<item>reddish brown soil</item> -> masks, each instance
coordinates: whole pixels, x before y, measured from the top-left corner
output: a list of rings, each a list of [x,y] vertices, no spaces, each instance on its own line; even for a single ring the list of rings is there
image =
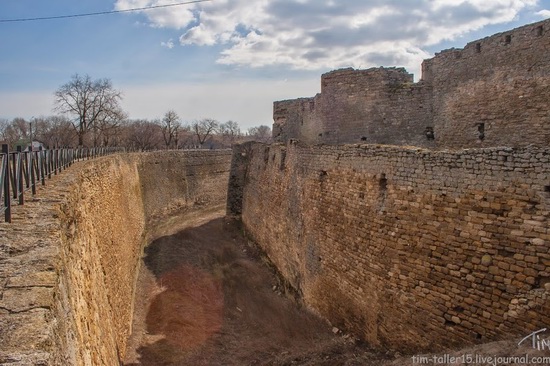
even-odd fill
[[[277,278],[263,262],[261,254],[244,240],[236,223],[219,218],[196,227],[188,228],[173,235],[162,237],[154,241],[146,248],[144,262],[138,281],[133,329],[126,355],[125,365],[337,365],[378,365],[383,363],[383,358],[356,344],[351,337],[334,334],[328,324],[302,308],[284,292]]]

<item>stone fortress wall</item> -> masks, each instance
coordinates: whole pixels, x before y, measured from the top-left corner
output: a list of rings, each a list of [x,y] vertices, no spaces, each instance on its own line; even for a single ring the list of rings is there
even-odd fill
[[[223,211],[226,203],[228,178],[231,155],[230,150],[216,151],[183,151],[125,154],[119,154],[84,163],[79,163],[55,178],[36,200],[15,208],[13,224],[0,223],[0,364],[19,365],[118,365],[124,354],[133,316],[133,302],[137,272],[144,245],[148,243],[157,226],[167,218],[185,221],[188,215]]]
[[[323,74],[321,78],[321,93],[314,97],[275,102],[273,133],[275,141],[284,142],[294,138],[309,144],[372,143],[419,146],[438,149],[447,148],[538,145],[545,146],[550,145],[550,111],[548,107],[550,94],[550,19],[468,43],[463,49],[451,49],[443,51],[422,63],[422,79],[415,84],[412,75],[402,68],[374,68],[366,70],[342,69]]]
[[[240,216],[247,231],[303,299],[306,305],[341,329],[348,329],[379,348],[413,352],[433,350],[522,336],[550,325],[550,148],[550,19],[468,43],[464,49],[445,50],[422,64],[422,79],[416,84],[404,68],[342,69],[323,74],[320,93],[314,97],[275,102],[273,136],[278,145],[247,144],[234,151],[229,189],[228,214]]]
[[[274,136],[287,145],[250,143],[234,148],[231,172],[229,151],[171,152],[119,155],[88,162],[59,175],[47,195],[18,208],[12,225],[0,222],[0,365],[116,365],[122,357],[130,327],[135,277],[143,246],[154,229],[164,218],[193,211],[210,212],[227,204],[228,214],[240,216],[246,229],[308,306],[340,328],[354,332],[376,347],[405,351],[432,350],[525,335],[550,325],[550,188],[549,111],[550,19],[468,44],[463,50],[448,50],[423,63],[423,80],[416,83],[404,69],[338,70],[322,76],[322,92],[315,97],[275,103]],[[479,149],[442,151],[438,148],[483,147]],[[372,143],[419,146],[380,146]]]
[[[375,347],[406,352],[430,351],[510,338],[519,339],[550,324],[550,153],[549,147],[494,148],[447,151],[376,145],[331,145],[313,146],[292,142],[286,145],[252,143],[235,148],[229,188],[228,214],[240,216],[247,232],[264,251],[283,276],[302,297],[305,305],[338,327],[356,334]]]

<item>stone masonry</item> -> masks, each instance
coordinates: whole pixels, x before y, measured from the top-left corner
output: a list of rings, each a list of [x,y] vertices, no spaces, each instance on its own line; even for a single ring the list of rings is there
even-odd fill
[[[273,140],[280,142],[296,139],[309,144],[377,143],[384,144],[418,146],[434,149],[452,148],[506,146],[516,147],[529,145],[548,146],[550,142],[550,110],[548,106],[550,93],[550,19],[468,43],[463,49],[445,50],[422,63],[422,79],[414,84],[412,75],[402,68],[374,68],[366,70],[342,69],[323,74],[321,78],[321,93],[312,98],[304,98],[274,102]]]
[[[263,249],[277,268],[303,298],[306,305],[339,328],[351,331],[376,347],[410,352],[429,351],[527,335],[550,324],[550,149],[546,147],[504,148],[446,151],[375,145],[308,146],[291,142],[287,145],[246,144],[235,149],[230,184],[228,213],[241,216],[247,232]]]
[[[181,151],[134,154],[120,154],[77,164],[48,182],[48,186],[39,190],[39,195],[22,206],[14,207],[13,224],[0,223],[0,364],[14,366],[41,365],[68,365],[109,366],[118,365],[124,356],[126,342],[130,332],[136,276],[139,261],[150,233],[163,218],[176,216],[184,220],[185,214],[223,208],[226,202],[227,184],[231,152],[219,151]]]

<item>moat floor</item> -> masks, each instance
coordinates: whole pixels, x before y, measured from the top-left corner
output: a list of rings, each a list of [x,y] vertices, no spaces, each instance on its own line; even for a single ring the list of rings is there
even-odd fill
[[[144,262],[138,280],[133,328],[126,353],[125,365],[332,365],[382,365],[388,358],[371,352],[358,344],[350,337],[334,333],[331,326],[298,306],[284,291],[272,271],[263,263],[260,255],[242,236],[236,223],[219,218],[210,218],[204,223],[155,240],[145,250]]]

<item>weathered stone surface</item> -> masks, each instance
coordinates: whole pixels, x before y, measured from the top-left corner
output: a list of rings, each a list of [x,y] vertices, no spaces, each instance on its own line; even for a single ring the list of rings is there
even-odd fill
[[[321,78],[321,93],[314,97],[275,102],[273,133],[275,141],[286,142],[290,139],[297,139],[309,144],[373,143],[415,146],[440,149],[445,148],[508,146],[516,147],[529,145],[548,146],[550,142],[550,117],[547,112],[550,95],[550,40],[550,20],[545,20],[469,43],[462,49],[445,50],[423,63],[421,80],[414,84],[412,75],[402,68],[374,68],[366,70],[341,69],[324,74]],[[498,159],[504,162],[510,157],[502,150]]]
[[[13,224],[0,223],[0,364],[19,365],[117,365],[125,350],[125,342],[130,331],[136,270],[146,237],[165,216],[196,210],[205,210],[223,207],[226,201],[227,181],[231,155],[229,151],[177,151],[140,154],[123,154],[77,164],[48,182],[45,188],[40,187],[38,197],[14,208]]]
[[[229,214],[241,214],[247,232],[266,252],[282,274],[303,297],[306,304],[341,329],[351,330],[377,347],[416,351],[434,349],[520,336],[528,330],[545,328],[550,322],[550,301],[545,279],[550,278],[548,266],[541,264],[550,259],[549,246],[534,244],[547,239],[550,232],[550,194],[547,189],[550,172],[550,150],[546,148],[496,148],[450,151],[433,151],[416,148],[374,145],[312,146],[292,142],[287,145],[244,144],[237,148],[229,186],[242,200],[229,206]],[[535,178],[526,179],[525,172],[536,172]],[[510,158],[506,162],[498,158],[504,153]]]

